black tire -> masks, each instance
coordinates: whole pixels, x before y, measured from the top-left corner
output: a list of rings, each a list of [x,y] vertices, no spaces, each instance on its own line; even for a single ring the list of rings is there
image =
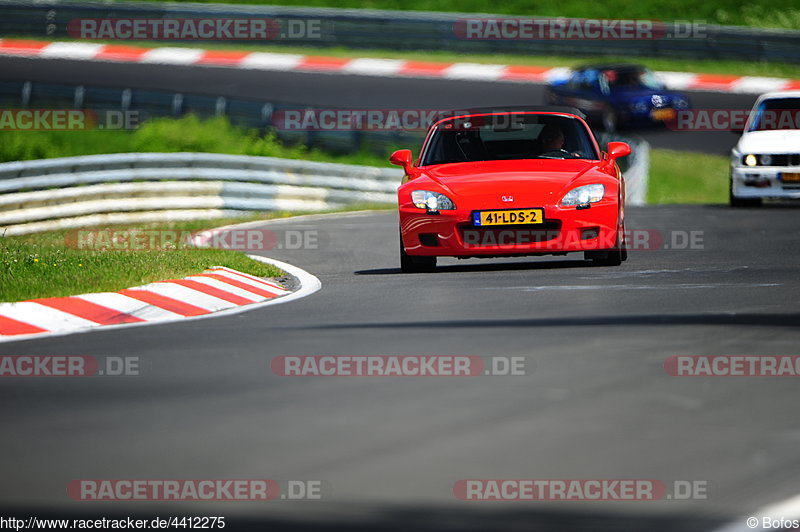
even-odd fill
[[[608,251],[598,252],[590,252],[593,254],[587,256],[591,261],[593,266],[620,266],[623,261],[627,259],[627,251],[622,249],[613,249]]]
[[[732,180],[730,180],[729,185],[729,202],[730,206],[735,208],[742,207],[758,207],[762,206],[762,198],[742,198],[738,197],[733,194],[733,187]]]
[[[409,255],[405,252],[401,235],[400,240],[400,265],[402,273],[417,273],[432,272],[436,269],[437,257],[433,256],[413,256]]]
[[[623,240],[621,244],[618,242],[615,248],[604,251],[590,251],[584,252],[584,259],[591,260],[593,266],[619,266],[628,259],[628,254],[626,242],[624,240],[624,227],[622,231],[623,236]]]

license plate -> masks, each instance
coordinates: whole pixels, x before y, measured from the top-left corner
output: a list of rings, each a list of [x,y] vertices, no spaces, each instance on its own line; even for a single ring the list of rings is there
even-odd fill
[[[800,173],[782,173],[781,176],[782,181],[787,182],[800,182]]]
[[[539,224],[543,223],[543,209],[512,209],[508,210],[478,211],[473,212],[473,225],[478,226],[507,225],[532,224]]]
[[[662,121],[673,120],[676,116],[676,111],[673,109],[656,109],[651,112],[652,119]]]

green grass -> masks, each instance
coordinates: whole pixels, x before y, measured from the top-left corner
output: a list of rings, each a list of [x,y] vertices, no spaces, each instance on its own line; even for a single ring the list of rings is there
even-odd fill
[[[527,0],[508,0],[504,2],[493,2],[489,0],[335,0],[270,0],[270,4],[296,6],[381,9],[504,14],[526,16],[548,16],[669,20],[704,20],[710,23],[800,29],[800,10],[794,0],[776,0],[745,3],[738,0],[710,0],[706,2],[698,2],[691,0],[654,0],[635,2],[624,0],[607,0],[603,2],[587,2],[583,0],[540,0],[534,3]],[[263,0],[232,0],[222,3],[245,4],[263,4]],[[210,0],[192,0],[206,3]]]
[[[156,281],[183,277],[201,272],[210,266],[224,266],[262,277],[275,277],[283,274],[280,270],[270,265],[250,259],[243,254],[232,250],[165,247],[157,250],[125,250],[77,249],[74,233],[69,230],[31,235],[6,237],[0,238],[0,301],[10,302],[42,297],[58,297],[90,292],[115,291]],[[221,221],[198,221],[189,223],[154,224],[127,229],[173,230],[176,234],[222,225]],[[114,226],[113,231],[124,230],[126,226]]]
[[[30,131],[5,131],[0,134],[0,162],[111,153],[142,152],[205,152],[274,157],[355,164],[375,164],[376,157],[365,150],[349,155],[332,155],[300,145],[290,146],[284,145],[271,133],[263,136],[257,131],[234,126],[223,117],[201,120],[192,114],[179,119],[158,118],[147,121],[138,130],[128,131],[91,130],[79,131],[58,131],[52,130]],[[382,158],[382,165],[388,165],[386,158]]]
[[[285,275],[279,268],[249,258],[239,251],[191,247],[187,245],[165,246],[161,249],[135,250],[117,250],[101,249],[102,244],[90,249],[77,249],[78,230],[67,230],[20,236],[0,237],[0,302],[12,302],[44,297],[58,297],[94,292],[115,291],[156,281],[178,278],[199,273],[211,266],[223,266],[261,277],[277,277]],[[81,229],[81,231],[102,232],[108,235],[115,231],[129,231],[123,235],[132,235],[134,231],[168,231],[177,236],[232,224],[289,217],[313,213],[276,211],[267,213],[255,213],[241,217],[168,223],[104,226]],[[328,212],[343,212],[387,209],[387,205],[364,203],[349,206]]]
[[[728,157],[689,152],[660,149],[652,149],[650,155],[650,168],[648,190],[648,203],[656,204],[697,203],[706,204],[727,202],[729,161]]]

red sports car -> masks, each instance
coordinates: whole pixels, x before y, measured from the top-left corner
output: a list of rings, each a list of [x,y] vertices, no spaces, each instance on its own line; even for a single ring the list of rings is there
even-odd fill
[[[545,108],[540,110],[473,111],[452,114],[435,122],[428,131],[419,159],[412,162],[411,150],[398,150],[389,158],[392,163],[403,167],[406,174],[398,191],[401,267],[403,272],[433,271],[438,255],[463,258],[563,254],[582,251],[594,264],[616,266],[627,258],[624,236],[624,180],[616,160],[629,154],[631,148],[624,142],[611,142],[603,153],[579,110],[559,108]]]

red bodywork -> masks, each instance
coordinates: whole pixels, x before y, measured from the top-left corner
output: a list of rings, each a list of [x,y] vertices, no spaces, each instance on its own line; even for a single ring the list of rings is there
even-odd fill
[[[444,256],[465,257],[531,255],[605,250],[623,246],[625,189],[623,177],[614,159],[629,152],[627,145],[616,146],[611,156],[600,150],[590,128],[579,116],[559,114],[582,121],[601,159],[531,159],[497,160],[418,166],[411,164],[406,154],[396,152],[392,162],[400,164],[406,155],[406,176],[398,191],[398,199],[402,245],[407,254],[413,256]],[[543,208],[545,223],[533,225],[514,225],[479,227],[473,225],[473,211],[520,209]],[[414,205],[410,197],[413,190],[428,190],[444,194],[453,200],[457,209],[431,213]],[[576,187],[601,183],[605,190],[602,199],[588,206],[564,206],[560,203],[565,194]],[[430,140],[435,124],[427,135],[423,151]]]

